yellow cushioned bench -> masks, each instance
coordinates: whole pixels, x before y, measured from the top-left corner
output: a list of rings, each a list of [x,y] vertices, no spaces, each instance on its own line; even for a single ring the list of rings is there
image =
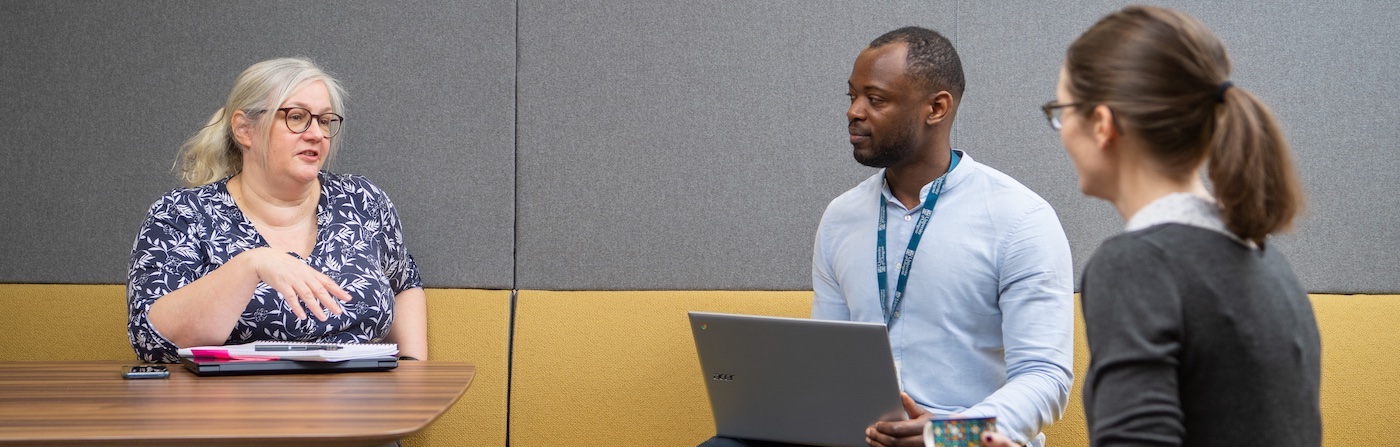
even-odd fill
[[[426,289],[428,305],[429,354],[433,360],[467,362],[475,364],[476,371],[468,390],[457,403],[430,426],[403,441],[404,446],[506,446],[507,404],[509,376],[511,310],[511,290]]]
[[[714,435],[714,426],[689,327],[687,310],[799,317],[809,317],[812,292],[661,291],[655,292],[557,292],[525,290],[518,292],[511,387],[510,445],[514,447],[559,446],[693,446]]]
[[[428,289],[430,348],[434,359],[476,363],[478,372],[466,395],[437,422],[404,442],[409,446],[507,446],[521,447],[550,446],[692,446],[713,435],[713,424],[685,313],[690,310],[798,317],[809,316],[811,292],[662,291],[520,291],[516,300],[512,341],[510,291]],[[1400,424],[1391,423],[1400,407],[1400,334],[1391,324],[1400,320],[1400,295],[1312,295],[1323,341],[1322,402],[1325,446],[1385,444],[1400,437]],[[0,284],[0,360],[135,360],[126,336],[125,286]],[[1088,444],[1080,399],[1080,383],[1077,379],[1065,419],[1046,430],[1050,446],[1082,446]],[[1075,371],[1080,380],[1089,362],[1081,322],[1077,320]]]
[[[512,373],[510,441],[512,447],[563,446],[694,446],[715,433],[685,313],[694,310],[800,317],[809,316],[811,292],[650,291],[646,292],[556,292],[522,291],[518,294]],[[1386,444],[1400,438],[1400,424],[1393,423],[1400,411],[1400,332],[1391,328],[1400,318],[1400,295],[1312,295],[1323,344],[1322,404],[1325,446]],[[1081,380],[1089,362],[1081,315],[1076,311],[1075,384],[1066,415],[1059,423],[1045,429],[1049,446],[1087,446],[1087,430],[1081,402]]]

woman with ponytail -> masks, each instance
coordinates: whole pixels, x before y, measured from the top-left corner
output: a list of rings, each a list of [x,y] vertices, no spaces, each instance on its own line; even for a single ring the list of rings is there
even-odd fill
[[[1125,232],[1103,242],[1087,265],[1082,278],[1082,305],[1091,355],[1083,396],[1092,445],[1217,445],[1320,446],[1320,338],[1308,297],[1270,235],[1287,229],[1302,207],[1302,192],[1282,133],[1267,107],[1248,91],[1230,82],[1230,60],[1223,45],[1200,21],[1179,12],[1155,7],[1127,7],[1100,20],[1069,46],[1054,101],[1042,107],[1077,169],[1081,192],[1111,202],[1126,222]],[[1208,189],[1200,174],[1204,167],[1212,187]]]
[[[325,172],[322,168],[337,148],[344,112],[341,84],[307,59],[285,58],[254,63],[237,78],[224,106],[182,147],[177,165],[184,188],[170,191],[152,205],[135,242],[128,274],[129,338],[140,359],[149,362],[178,362],[177,350],[182,347],[244,343],[263,340],[362,343],[385,341],[397,343],[403,355],[425,360],[427,353],[425,297],[417,268],[405,246],[398,214],[386,194],[361,176]]]

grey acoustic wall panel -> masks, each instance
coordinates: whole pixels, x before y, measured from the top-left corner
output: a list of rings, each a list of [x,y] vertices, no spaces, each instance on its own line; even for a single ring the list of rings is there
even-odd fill
[[[858,48],[879,33],[907,23],[943,30],[960,47],[970,85],[954,133],[954,145],[1022,181],[1052,203],[1060,214],[1080,267],[1102,240],[1120,230],[1121,219],[1109,204],[1080,195],[1074,170],[1036,107],[1051,97],[1064,46],[1101,16],[1129,3],[1112,1],[873,3],[772,2],[742,5],[714,1],[665,4],[650,2],[521,3],[518,285],[523,288],[642,289],[693,288],[807,288],[811,233],[825,202],[871,172],[852,163],[839,124],[845,101],[835,100]],[[1271,103],[1286,128],[1312,203],[1296,232],[1275,241],[1291,256],[1306,287],[1315,292],[1379,292],[1400,290],[1400,274],[1391,267],[1400,261],[1400,200],[1392,191],[1400,169],[1393,151],[1399,94],[1391,76],[1400,60],[1389,49],[1400,41],[1393,29],[1400,7],[1385,1],[1298,4],[1170,2],[1166,4],[1200,17],[1227,41],[1236,62],[1236,81]]]
[[[487,2],[390,4],[362,1],[321,4],[273,2],[0,2],[0,217],[0,282],[122,283],[130,245],[147,205],[177,183],[169,169],[177,147],[220,105],[236,73],[257,60],[286,55],[309,55],[343,78],[351,92],[343,150],[330,169],[367,175],[395,198],[428,285],[451,287],[575,289],[808,289],[811,237],[826,202],[873,172],[852,162],[844,131],[845,81],[857,52],[872,38],[898,26],[916,24],[944,31],[960,49],[968,74],[968,89],[953,135],[954,145],[1025,183],[1057,207],[1080,267],[1102,239],[1119,230],[1120,220],[1110,205],[1079,195],[1073,170],[1035,106],[1050,98],[1063,47],[1099,17],[1126,4],[1119,1],[752,2],[698,1]],[[1312,292],[1400,292],[1400,194],[1400,160],[1395,151],[1400,112],[1398,3],[1376,0],[1300,3],[1174,1],[1166,3],[1200,17],[1227,42],[1235,61],[1235,81],[1268,101],[1285,125],[1311,204],[1295,233],[1277,239]]]
[[[222,105],[236,75],[254,61],[296,55],[310,56],[339,77],[350,91],[341,151],[328,166],[332,171],[363,174],[388,192],[400,210],[410,246],[429,286],[508,288],[512,287],[514,164],[514,79],[515,5],[513,1],[388,3],[373,1],[335,2],[64,2],[18,1],[0,3],[0,155],[0,244],[7,252],[0,266],[0,282],[122,283],[133,239],[149,204],[178,183],[171,169],[177,148]]]
[[[828,2],[782,1],[743,3],[703,0],[662,2],[520,2],[518,158],[519,162],[517,287],[527,289],[810,289],[810,258],[815,226],[828,201],[874,172],[853,162],[845,128],[846,81],[857,52],[878,35],[908,23],[954,31],[952,2]]]

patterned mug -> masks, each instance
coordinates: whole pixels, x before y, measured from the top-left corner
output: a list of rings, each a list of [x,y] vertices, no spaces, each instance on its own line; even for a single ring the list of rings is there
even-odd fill
[[[996,431],[996,417],[961,417],[939,418],[935,417],[924,428],[924,443],[926,447],[982,447],[982,434]]]

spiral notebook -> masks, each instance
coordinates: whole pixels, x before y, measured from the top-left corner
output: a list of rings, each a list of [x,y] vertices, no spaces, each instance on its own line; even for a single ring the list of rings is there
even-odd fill
[[[332,343],[277,342],[266,341],[239,345],[193,347],[179,350],[182,366],[199,376],[223,376],[230,375],[380,371],[392,370],[398,366],[397,344],[356,344]]]

